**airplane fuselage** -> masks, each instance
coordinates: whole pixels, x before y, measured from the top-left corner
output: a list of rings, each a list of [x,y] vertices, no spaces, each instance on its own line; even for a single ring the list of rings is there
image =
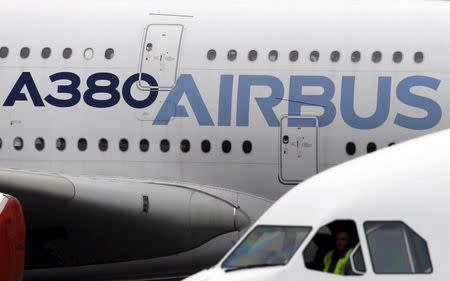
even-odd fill
[[[274,201],[291,188],[296,181],[282,178],[283,169],[312,169],[313,174],[371,151],[421,135],[449,127],[450,64],[448,31],[450,6],[443,1],[417,1],[402,3],[346,1],[345,5],[325,1],[276,4],[269,2],[241,3],[237,1],[213,3],[142,1],[102,1],[89,2],[33,1],[3,2],[0,20],[0,125],[1,136],[0,165],[6,168],[88,176],[165,180],[215,186],[237,191],[268,201]],[[283,143],[283,137],[293,132],[289,128],[302,128],[304,132],[316,127],[317,146],[299,134]],[[254,221],[266,208],[241,204]],[[303,123],[302,116],[313,116],[316,123]],[[282,116],[292,117],[284,126],[281,121]],[[294,152],[296,157],[285,161],[283,157]]]

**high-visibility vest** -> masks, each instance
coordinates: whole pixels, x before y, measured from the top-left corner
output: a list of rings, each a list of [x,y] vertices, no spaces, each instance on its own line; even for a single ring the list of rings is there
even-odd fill
[[[351,257],[352,249],[349,249],[344,257],[340,258],[337,262],[333,272],[335,274],[341,275],[345,275],[345,267]],[[324,258],[324,272],[328,272],[332,262],[332,258],[334,251],[332,250],[327,253]]]

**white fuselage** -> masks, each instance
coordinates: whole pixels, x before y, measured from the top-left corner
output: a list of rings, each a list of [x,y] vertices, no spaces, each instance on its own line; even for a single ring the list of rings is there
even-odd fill
[[[275,200],[289,188],[278,181],[279,149],[279,127],[268,124],[254,98],[271,96],[270,87],[252,85],[248,100],[245,90],[238,91],[238,84],[246,75],[270,77],[282,85],[281,100],[274,102],[273,115],[289,114],[289,104],[300,100],[300,85],[291,83],[293,76],[323,77],[329,80],[320,82],[308,79],[302,89],[304,95],[320,95],[324,90],[319,86],[331,81],[333,86],[331,102],[336,112],[326,126],[320,127],[319,156],[319,171],[365,153],[367,144],[373,141],[379,149],[389,144],[448,127],[448,100],[450,61],[447,52],[450,41],[443,35],[448,29],[448,5],[444,2],[428,2],[406,5],[349,2],[345,5],[301,2],[280,7],[231,3],[215,7],[178,3],[171,5],[161,2],[141,2],[99,1],[68,4],[57,1],[45,3],[5,3],[2,14],[1,45],[9,48],[9,56],[0,60],[2,104],[23,72],[30,72],[44,106],[35,106],[25,86],[26,101],[17,100],[12,106],[2,106],[0,113],[2,140],[1,165],[5,167],[78,174],[138,178],[159,178],[229,187]],[[200,125],[198,120],[185,94],[178,105],[184,105],[189,117],[174,117],[164,125],[154,125],[154,120],[170,93],[161,91],[155,102],[146,108],[136,109],[124,102],[122,96],[117,103],[106,108],[97,108],[86,104],[83,98],[88,78],[94,73],[107,72],[119,78],[118,93],[127,77],[139,72],[140,50],[144,28],[153,23],[183,24],[185,28],[180,49],[179,74],[193,79],[213,124]],[[438,80],[438,88],[412,87],[411,91],[438,104],[442,113],[437,123],[429,112],[399,100],[397,87],[402,80],[414,76],[424,76]],[[71,84],[66,80],[51,82],[49,76],[60,72],[71,72],[80,78],[80,101],[70,107],[59,107],[49,104],[44,98],[49,94],[62,100],[71,98],[69,94],[57,93],[57,86]],[[389,112],[375,128],[364,129],[354,128],[343,119],[342,108],[353,109],[360,118],[371,117],[377,109],[377,100],[381,111]],[[231,76],[231,112],[218,111],[220,90],[227,87],[221,79],[224,75]],[[355,77],[355,105],[341,100],[343,76]],[[380,77],[390,77],[387,99],[377,98]],[[303,106],[300,113],[321,116],[324,110],[318,106]],[[17,152],[12,146],[15,136],[24,139],[24,148]],[[139,140],[146,137],[150,143],[149,152],[139,151]],[[229,139],[233,147],[230,153],[222,153],[221,142]],[[187,153],[180,152],[180,141],[189,140],[192,149]],[[98,142],[101,138],[108,139],[109,147],[104,153],[98,149]],[[395,124],[399,114],[409,116],[405,123],[417,129]],[[87,138],[87,151],[81,152],[77,147],[78,138]],[[34,143],[39,136],[45,140],[45,148],[41,151],[35,150]],[[55,144],[58,137],[64,138],[67,144],[64,151],[58,151]],[[345,149],[348,142],[356,143],[356,154],[348,156]],[[204,139],[211,141],[211,152],[201,152],[200,145]],[[119,141],[123,137],[129,141],[129,151],[119,151]],[[132,87],[134,98],[143,99],[150,94]],[[162,139],[170,141],[170,151],[162,153],[159,146]],[[243,153],[242,144],[246,139],[252,142],[252,151],[248,154]],[[299,50],[299,61],[291,62],[288,58],[290,50]],[[340,61],[330,62],[330,53],[333,49],[340,51]],[[396,50],[404,53],[401,63],[393,63],[393,54]],[[206,55],[209,49],[217,50],[217,59],[208,62]],[[374,50],[382,53],[381,62],[375,63],[370,59]],[[248,61],[247,52],[254,49],[259,53],[256,61]],[[352,51],[361,51],[361,60],[355,63],[350,60]],[[95,53],[91,60],[83,59],[83,52],[90,47]],[[104,53],[107,48],[114,48],[114,59],[105,60]],[[51,55],[47,60],[40,57],[43,47],[51,48]],[[30,48],[30,56],[23,60],[19,55],[22,47]],[[270,62],[267,55],[271,49],[278,51],[278,59]],[[66,47],[74,50],[70,59],[64,59],[61,54]],[[227,61],[227,51],[237,50],[237,60]],[[424,52],[423,63],[414,63],[415,52]],[[309,60],[310,53],[315,50],[321,54],[316,63]],[[192,17],[161,16],[149,13],[184,14]],[[96,99],[109,99],[110,95],[98,93]],[[320,83],[315,87],[308,87],[308,83]],[[332,111],[329,105],[324,111]],[[359,123],[371,124],[371,120]]]
[[[391,3],[387,1],[302,1],[280,4],[267,1],[244,3],[233,1],[214,3],[183,1],[83,1],[71,2],[47,0],[43,1],[2,1],[0,24],[0,46],[8,49],[8,55],[0,59],[0,167],[74,175],[143,179],[158,179],[220,187],[241,192],[270,201],[276,200],[293,186],[294,181],[280,181],[280,170],[287,166],[302,169],[314,165],[314,173],[364,154],[375,144],[377,149],[421,135],[449,127],[450,82],[449,29],[449,3],[442,1],[412,1]],[[282,145],[284,132],[279,119],[284,116],[313,116],[318,119],[317,146],[310,142],[302,143],[300,135],[288,144],[296,149]],[[175,54],[151,53],[147,36],[150,25],[168,29],[168,37],[174,25],[184,27]],[[172,91],[160,90],[155,100],[147,106],[142,106],[156,92],[138,88],[132,76],[152,75],[160,86],[166,86],[146,63],[158,63],[160,73],[173,70],[178,82]],[[254,221],[266,208],[241,202],[241,206]],[[293,151],[299,155],[283,164],[283,155]],[[81,152],[77,144],[82,137],[87,140],[87,149]],[[183,140],[189,141],[190,150],[184,153],[179,146]],[[149,150],[144,152],[140,148],[141,139],[149,140]],[[121,139],[128,140],[128,149],[122,152],[118,146]],[[170,143],[170,149],[164,153],[159,146],[164,139]],[[202,152],[201,144],[205,139],[211,143],[209,152]],[[42,150],[35,149],[36,138],[42,138],[45,144]],[[243,152],[243,141],[251,141],[251,153]],[[56,145],[58,138],[64,138],[66,145],[61,152]],[[104,138],[109,143],[105,151],[99,150],[99,141]],[[231,152],[223,152],[226,139],[231,142]],[[105,58],[105,51],[111,48],[114,52],[112,59]],[[256,60],[248,60],[251,49],[257,52]],[[355,153],[346,151],[349,143],[355,143]],[[50,48],[51,56],[43,58],[43,48]],[[208,50],[215,50],[215,59],[208,60]],[[332,51],[339,51],[339,60],[332,61]],[[298,60],[290,59],[291,51],[298,51]],[[67,48],[72,49],[70,58],[62,57]],[[161,77],[170,80],[170,74]]]

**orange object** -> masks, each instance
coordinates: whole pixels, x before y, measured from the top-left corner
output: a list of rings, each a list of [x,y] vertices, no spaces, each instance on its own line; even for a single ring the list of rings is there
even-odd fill
[[[0,281],[22,281],[24,272],[25,244],[25,221],[21,205],[17,199],[13,197],[7,197],[2,200],[6,200],[6,203],[0,213]]]

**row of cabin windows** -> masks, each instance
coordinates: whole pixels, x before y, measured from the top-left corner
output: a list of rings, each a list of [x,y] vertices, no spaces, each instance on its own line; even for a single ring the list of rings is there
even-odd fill
[[[19,56],[23,59],[29,58],[31,53],[30,47],[24,47],[19,51]],[[87,60],[93,59],[94,55],[94,48],[86,48],[83,53],[83,57]],[[50,58],[52,51],[51,47],[46,47],[41,50],[41,58],[46,59]],[[65,59],[71,59],[73,52],[72,48],[64,48],[61,55]],[[104,55],[105,59],[110,60],[114,57],[115,52],[113,48],[109,48],[105,50]],[[7,58],[9,54],[9,48],[4,46],[0,48],[0,58],[3,59]]]
[[[180,150],[185,153],[189,152],[191,149],[191,144],[189,140],[185,139],[180,142]],[[109,147],[108,139],[102,138],[98,142],[98,149],[103,152],[107,151]],[[139,146],[140,151],[145,152],[149,151],[150,147],[150,142],[146,139],[140,139]],[[41,151],[45,148],[45,140],[41,137],[35,138],[35,146],[36,150]],[[13,142],[14,149],[18,150],[22,150],[24,146],[24,140],[20,137],[16,137]],[[160,149],[163,153],[170,151],[170,143],[168,139],[164,139],[160,141]],[[202,152],[207,153],[211,152],[211,142],[208,140],[203,140],[200,145]],[[222,152],[226,153],[230,153],[232,149],[232,143],[228,140],[224,140],[221,145]],[[245,140],[242,144],[242,150],[246,155],[252,152],[252,144],[249,140]],[[60,152],[66,149],[66,141],[63,137],[56,140],[56,147]],[[126,152],[129,148],[129,143],[127,139],[121,139],[119,142],[119,151]],[[80,138],[78,141],[77,146],[80,151],[84,151],[87,149],[88,143],[85,138]],[[2,146],[2,141],[0,138],[0,149]]]
[[[353,142],[348,142],[345,148],[346,152],[349,156],[353,156],[356,152],[356,144]],[[371,142],[367,144],[366,148],[366,152],[369,153],[373,152],[377,150],[377,146],[376,143],[372,142]],[[387,145],[389,146],[396,145],[394,144],[396,143],[392,142]]]
[[[374,51],[371,56],[372,63],[381,63],[384,54],[380,51]],[[392,54],[392,61],[395,63],[400,63],[404,60],[404,55],[402,51],[397,51]],[[338,62],[341,58],[341,53],[336,50],[331,52],[329,57],[330,61],[334,63]],[[351,53],[350,59],[353,63],[357,63],[361,61],[362,56],[360,51],[355,51]],[[278,60],[279,54],[277,50],[272,50],[268,53],[267,57],[269,61],[274,62]],[[320,51],[315,50],[310,53],[309,58],[310,62],[318,62],[320,58]],[[424,53],[419,51],[414,53],[413,60],[417,63],[422,63],[424,60]],[[259,53],[255,50],[249,50],[247,57],[249,61],[256,61]],[[289,60],[292,62],[296,62],[299,58],[299,52],[296,50],[292,50],[289,54]],[[238,53],[235,49],[228,51],[227,58],[230,61],[236,61]],[[217,56],[216,50],[210,49],[207,53],[207,59],[211,61],[215,60]]]

